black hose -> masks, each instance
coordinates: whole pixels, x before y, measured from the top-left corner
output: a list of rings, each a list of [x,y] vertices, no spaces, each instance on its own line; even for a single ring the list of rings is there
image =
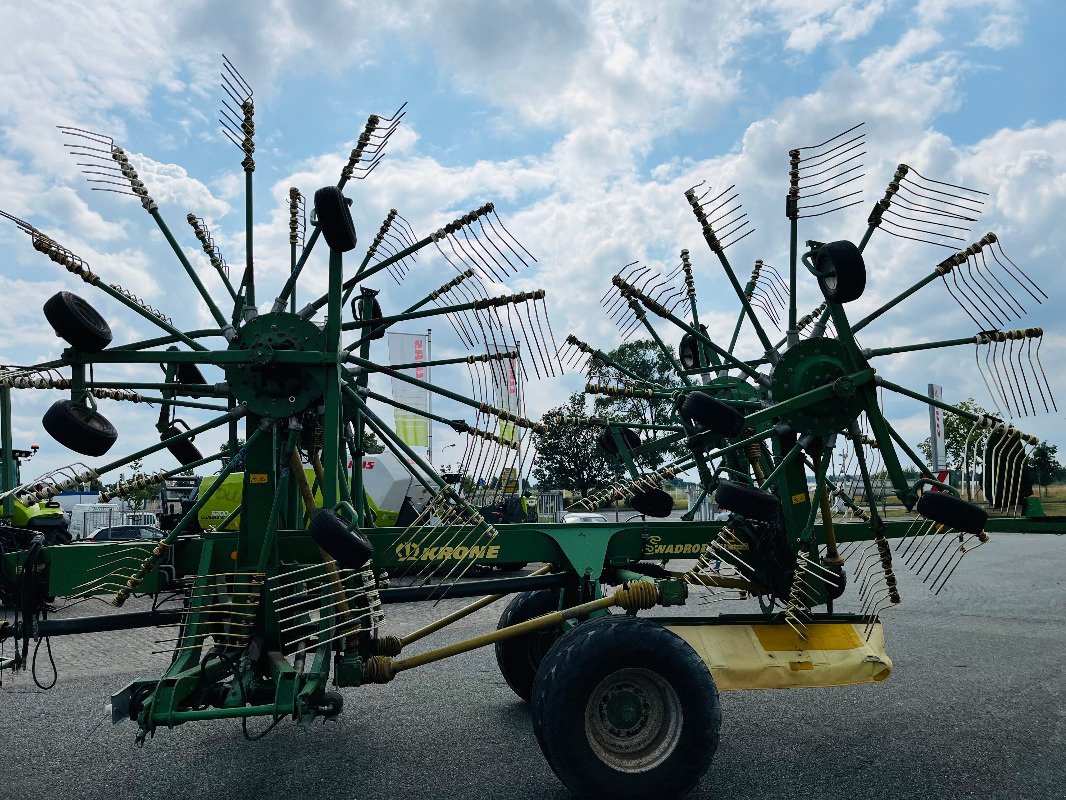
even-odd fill
[[[21,660],[24,665],[27,660],[31,635],[31,625],[34,615],[33,595],[30,590],[30,578],[34,573],[42,550],[44,546],[44,534],[37,533],[33,538],[27,549],[22,571],[22,579],[19,583],[19,596],[16,614],[16,630],[18,630],[19,617],[21,616]]]
[[[34,650],[31,665],[31,674],[37,687],[46,691],[51,689],[56,685],[58,678],[58,671],[53,656],[49,637],[44,637],[37,640]],[[42,641],[46,646],[46,650],[51,667],[53,671],[53,677],[50,683],[46,685],[42,684],[37,676],[37,657]]]

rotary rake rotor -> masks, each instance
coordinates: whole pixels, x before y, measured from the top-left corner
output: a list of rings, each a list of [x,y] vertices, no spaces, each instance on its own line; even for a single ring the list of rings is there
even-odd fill
[[[988,509],[1016,514],[1025,494],[1025,460],[1039,442],[1016,427],[1011,418],[1058,410],[1039,356],[1042,328],[1001,329],[1048,295],[1007,255],[994,232],[964,245],[986,197],[983,192],[926,177],[902,163],[873,209],[858,244],[845,240],[799,244],[800,219],[823,216],[862,203],[855,183],[864,175],[865,135],[860,124],[819,144],[790,150],[786,214],[790,227],[790,259],[787,278],[760,258],[743,286],[727,256],[727,248],[752,233],[733,186],[718,193],[701,183],[684,193],[705,240],[742,307],[727,345],[700,323],[691,253],[685,249],[671,271],[632,262],[616,273],[602,303],[626,340],[638,330],[652,341],[675,372],[681,388],[659,385],[615,362],[609,354],[569,335],[562,358],[588,372],[587,394],[628,401],[636,410],[624,419],[592,418],[602,429],[600,446],[626,469],[628,477],[576,503],[585,511],[629,497],[634,510],[652,516],[668,516],[674,503],[660,485],[686,471],[697,474],[703,493],[693,510],[712,495],[731,516],[686,577],[695,587],[736,586],[722,577],[722,564],[741,576],[740,586],[802,634],[814,607],[833,604],[844,593],[848,560],[860,614],[870,619],[901,600],[893,565],[900,559],[938,593],[966,553],[987,541]],[[878,357],[967,345],[975,347],[977,367],[1001,416],[972,413],[886,380],[875,370]],[[883,413],[885,392],[917,400],[970,422],[966,462],[982,466],[983,488],[965,480],[965,495],[939,480]],[[980,330],[961,339],[864,349],[857,337],[867,326],[937,279]],[[863,295],[868,275],[863,251],[876,232],[957,251],[936,263],[931,272],[859,320],[852,320],[846,306]],[[825,302],[802,317],[796,312],[801,266],[816,280]],[[904,528],[885,519],[876,499],[890,492],[918,519]],[[744,328],[755,334],[757,358],[739,357],[738,338]],[[667,344],[663,323],[681,337],[677,351]],[[772,337],[766,323],[785,335]]]
[[[225,137],[240,149],[245,180],[245,253],[239,273],[232,269],[206,219],[192,212],[185,217],[206,259],[194,265],[138,171],[140,160],[102,133],[66,126],[59,128],[94,190],[134,196],[159,229],[211,320],[210,327],[190,331],[122,286],[98,275],[85,260],[30,223],[5,213],[39,252],[157,329],[156,337],[116,346],[109,324],[87,299],[68,290],[57,294],[45,305],[45,317],[69,346],[58,360],[0,370],[0,388],[66,390],[44,415],[43,426],[61,445],[93,460],[108,455],[120,437],[100,401],[146,403],[159,408],[158,443],[121,457],[72,465],[2,492],[27,504],[45,503],[67,489],[102,482],[140,458],[168,452],[178,465],[120,481],[101,492],[101,502],[149,488],[183,472],[215,463],[221,467],[161,542],[110,546],[72,569],[59,594],[75,599],[104,594],[118,608],[136,595],[166,591],[167,601],[154,607],[151,622],[167,626],[157,645],[174,658],[163,678],[136,683],[117,702],[139,724],[141,741],[160,727],[204,718],[292,715],[302,722],[339,712],[339,703],[325,688],[336,655],[335,677],[352,684],[369,658],[390,649],[377,634],[383,619],[373,544],[364,531],[375,528],[376,511],[363,489],[362,464],[369,432],[407,464],[429,500],[388,537],[407,552],[448,551],[445,566],[424,560],[409,574],[408,589],[440,599],[493,547],[499,533],[483,512],[510,490],[498,482],[474,504],[411,448],[371,407],[382,404],[448,426],[462,436],[458,472],[473,486],[499,475],[526,474],[535,452],[524,442],[538,425],[525,417],[521,383],[561,372],[541,290],[511,292],[505,283],[536,260],[509,231],[492,203],[486,203],[421,237],[397,210],[390,210],[362,255],[351,264],[358,240],[345,189],[373,174],[405,112],[370,116],[336,182],[307,197],[295,186],[289,193],[289,273],[268,311],[262,311],[263,280],[257,280],[252,203],[256,158],[253,90],[227,58],[223,61],[220,121]],[[395,325],[445,317],[467,353],[461,356],[390,365],[375,357],[371,346]],[[385,313],[370,282],[387,274],[401,284],[426,256],[451,277],[400,311]],[[470,414],[451,419],[395,400],[377,387],[381,377],[441,395]],[[185,535],[199,532],[198,513],[233,475],[238,479],[238,506],[190,547]],[[298,304],[297,293],[320,239],[328,251],[328,292]],[[465,366],[470,389],[453,391],[429,380],[430,369]],[[162,378],[118,381],[95,377],[108,367],[161,367]],[[26,644],[40,608],[28,603],[14,627]],[[204,456],[197,441],[217,430],[227,433],[224,448]],[[184,414],[214,412],[200,424],[186,423]],[[223,381],[208,382],[206,368],[222,370]],[[8,667],[26,667],[24,648]]]

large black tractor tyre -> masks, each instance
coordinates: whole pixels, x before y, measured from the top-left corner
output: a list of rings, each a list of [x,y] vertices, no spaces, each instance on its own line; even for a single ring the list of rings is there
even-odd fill
[[[814,258],[815,269],[820,273],[817,279],[823,295],[828,302],[842,304],[856,300],[863,294],[866,284],[866,270],[863,257],[857,246],[850,241],[843,240],[826,243],[820,248]]]
[[[562,625],[533,632],[495,643],[495,652],[498,665],[507,684],[523,701],[530,702],[535,679],[541,663],[552,646],[563,634]],[[560,594],[558,590],[544,589],[517,594],[505,609],[499,620],[498,629],[521,623],[559,610]]]
[[[327,186],[316,191],[314,197],[314,206],[318,225],[330,249],[341,252],[348,252],[356,247],[357,237],[348,201],[336,186]]]
[[[927,491],[919,498],[916,508],[919,514],[939,523],[968,533],[977,534],[983,531],[988,519],[988,514],[984,509],[945,492],[935,492]]]
[[[55,402],[46,412],[42,419],[42,424],[46,431],[58,442],[65,447],[83,455],[92,456],[103,456],[114,444],[117,439],[117,430],[103,415],[82,404],[69,400],[61,400]]]
[[[745,421],[742,413],[732,406],[702,391],[695,391],[687,394],[681,406],[681,413],[683,417],[728,438],[737,436],[743,430]]]
[[[716,685],[704,662],[684,640],[650,620],[620,615],[598,618],[575,627],[555,644],[543,661],[533,688],[532,713],[535,734],[548,763],[565,786],[579,798],[608,798],[618,800],[679,797],[693,788],[708,769],[718,744],[721,715]]]
[[[43,310],[46,318],[57,334],[72,346],[86,353],[95,353],[104,349],[113,340],[112,332],[107,322],[87,301],[69,291],[61,291],[50,298],[44,305]]]
[[[621,454],[611,429],[604,429],[598,437],[598,444],[601,450],[608,455],[614,458],[619,458]],[[620,427],[615,429],[628,450],[633,451],[641,445],[641,440],[638,434],[630,428],[626,427]]]
[[[312,518],[308,530],[310,536],[322,550],[334,558],[341,567],[356,570],[361,569],[373,556],[373,545],[365,535],[354,525],[350,525],[330,509],[319,509]]]
[[[673,497],[662,489],[652,489],[639,491],[633,495],[630,504],[635,511],[650,517],[663,518],[669,517],[673,510]]]
[[[720,480],[716,492],[716,502],[721,507],[750,519],[766,522],[777,522],[782,512],[780,499],[775,495],[758,488],[726,480]]]

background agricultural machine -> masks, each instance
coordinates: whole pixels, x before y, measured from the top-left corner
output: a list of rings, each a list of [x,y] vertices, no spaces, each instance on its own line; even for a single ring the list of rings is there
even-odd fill
[[[22,549],[37,533],[43,534],[47,544],[62,544],[70,541],[66,519],[58,503],[53,501],[25,504],[12,495],[4,498],[0,510],[0,541],[5,547]],[[0,486],[11,487],[21,483],[21,471],[24,463],[35,455],[39,448],[35,443],[26,450],[13,448],[10,439],[10,388],[0,386],[0,414],[3,420],[0,424],[0,434],[3,440],[0,450],[0,467],[5,471]]]
[[[370,118],[336,185],[316,190],[307,240],[300,191],[290,192],[290,273],[268,312],[260,312],[253,252],[254,107],[250,88],[226,61],[223,129],[244,155],[247,220],[245,266],[235,285],[202,219],[187,217],[228,297],[224,312],[184,253],[125,151],[104,135],[68,127],[71,147],[99,188],[132,194],[156,223],[213,319],[211,328],[184,331],[27,222],[5,215],[29,235],[34,248],[161,330],[157,338],[114,346],[108,323],[84,298],[62,291],[44,306],[49,321],[70,346],[57,361],[5,370],[4,387],[70,390],[44,415],[43,426],[60,444],[95,460],[109,453],[119,434],[96,405],[99,399],[158,403],[160,443],[127,456],[58,471],[4,493],[31,505],[165,449],[180,465],[116,487],[118,494],[218,460],[223,469],[160,543],[46,546],[40,538],[0,559],[15,609],[0,631],[15,646],[0,668],[35,668],[36,649],[52,635],[158,625],[171,663],[162,676],[139,680],[113,695],[113,717],[135,721],[140,743],[162,729],[200,720],[240,719],[245,736],[256,739],[288,717],[303,725],[340,713],[343,697],[329,688],[388,682],[419,666],[492,643],[507,684],[531,704],[536,735],[553,770],[575,794],[618,797],[674,796],[693,786],[708,767],[719,739],[718,690],[835,685],[883,680],[891,672],[878,615],[900,599],[893,570],[901,558],[939,592],[966,552],[988,540],[989,514],[932,476],[881,412],[879,393],[886,390],[931,403],[925,396],[880,378],[870,363],[879,356],[938,346],[1030,347],[1042,332],[989,327],[966,339],[873,350],[861,348],[854,335],[914,292],[940,277],[969,312],[979,288],[985,313],[1006,316],[995,297],[1040,291],[1003,253],[992,233],[938,264],[930,274],[856,324],[844,310],[865,288],[864,247],[877,230],[946,244],[976,216],[980,194],[924,178],[902,165],[873,211],[862,241],[799,242],[799,219],[857,203],[848,186],[863,145],[855,130],[790,154],[790,259],[787,281],[760,261],[745,288],[724,253],[750,230],[729,189],[710,200],[695,187],[685,196],[742,309],[728,347],[701,327],[689,252],[670,275],[632,265],[614,277],[610,307],[628,331],[643,327],[669,358],[685,386],[667,391],[611,362],[606,353],[570,336],[567,349],[615,379],[588,385],[588,392],[669,403],[669,423],[599,421],[602,446],[625,463],[629,478],[580,503],[587,508],[625,496],[647,517],[668,517],[672,504],[660,483],[689,469],[731,514],[727,522],[639,522],[579,525],[492,524],[392,431],[371,404],[396,404],[369,385],[374,372],[418,384],[471,409],[473,421],[431,416],[466,436],[462,473],[475,478],[529,470],[538,423],[489,402],[492,387],[520,371],[532,379],[562,372],[540,290],[505,294],[492,290],[533,260],[487,203],[422,238],[393,210],[352,269],[357,237],[344,188],[372,173],[403,114]],[[392,324],[446,315],[471,355],[432,363],[468,365],[471,391],[453,392],[376,361],[371,347]],[[411,467],[431,498],[407,526],[381,527],[366,502],[359,466],[367,430]],[[990,506],[1015,507],[1025,454],[1036,442],[1005,421],[936,403],[971,420],[983,454]],[[400,312],[385,312],[368,283],[385,270],[402,280],[419,252],[432,247],[456,270],[447,282]],[[437,650],[405,654],[420,639],[506,595],[514,595],[495,631]],[[482,596],[480,600],[407,635],[385,634],[383,604]],[[712,599],[755,595],[761,614],[638,618],[637,611],[683,604],[691,592]],[[238,531],[227,531],[230,520],[188,536],[197,514],[236,471],[242,474]],[[46,598],[106,597],[115,608],[146,594],[138,610],[75,618],[50,617]],[[320,237],[328,249],[328,291],[301,306],[295,291]],[[871,500],[875,458],[914,520],[884,520]],[[163,365],[164,381],[98,381],[93,368],[109,364]],[[855,461],[865,488],[865,508],[830,477],[835,454]],[[796,299],[801,264],[816,278],[826,303],[800,319]],[[1008,413],[1036,411],[1031,389],[995,373]],[[543,563],[529,575],[469,581],[475,565]],[[227,449],[204,457],[193,437],[219,426],[228,429]],[[756,333],[761,356],[740,359],[734,348],[745,324]],[[651,316],[666,320],[683,333],[676,358]],[[176,408],[214,411],[211,420],[191,427],[173,416]],[[788,325],[781,341],[772,341],[755,309]],[[1054,404],[1036,355],[1031,363],[1040,400]],[[922,476],[908,482],[896,448],[915,463]],[[208,384],[200,369],[207,364],[224,370],[225,381]],[[833,608],[850,582],[853,596],[847,614]],[[832,518],[833,499],[850,511],[846,520]],[[249,732],[252,717],[264,717],[268,726]]]

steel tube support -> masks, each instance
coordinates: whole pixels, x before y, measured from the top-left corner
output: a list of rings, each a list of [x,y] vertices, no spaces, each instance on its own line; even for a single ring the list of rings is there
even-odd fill
[[[909,297],[941,275],[938,271],[934,270],[931,274],[920,280],[904,291],[884,304],[857,323],[852,328],[853,333],[857,333],[880,316]]]
[[[0,467],[3,471],[0,475],[0,492],[5,492],[2,509],[3,517],[10,520],[13,513],[14,495],[5,494],[16,487],[16,466],[13,454],[11,427],[11,388],[3,385],[0,389],[0,460]]]
[[[336,363],[324,368],[325,390],[325,413],[322,425],[327,434],[324,438],[323,455],[325,474],[322,483],[323,507],[334,510],[339,502],[338,471],[339,441],[337,433],[341,430],[341,371]],[[331,249],[329,260],[329,287],[324,349],[326,353],[337,354],[340,344],[341,318],[341,289],[343,270],[343,253]],[[355,521],[359,526],[364,521],[360,518]],[[361,508],[361,499],[357,507]]]
[[[198,276],[163,219],[157,210],[150,210],[151,215],[157,224],[181,264],[189,276],[198,292],[207,305],[213,317],[220,328],[224,331],[231,326],[225,318]],[[176,333],[172,329],[170,333]]]
[[[612,595],[555,612],[466,640],[404,659],[385,659],[385,672],[389,680],[396,673],[434,662],[498,642],[547,628],[559,626],[570,620],[616,606],[628,605],[627,593],[634,591],[628,587],[619,587]],[[651,605],[641,605],[645,608],[651,607],[659,601],[655,587],[650,587]],[[373,657],[372,662],[385,657]],[[648,585],[641,583],[637,587]]]
[[[413,643],[493,603],[509,595],[503,593],[487,595],[470,604],[400,638],[403,648]],[[531,573],[526,577],[534,577],[550,573],[553,565],[549,564]]]

